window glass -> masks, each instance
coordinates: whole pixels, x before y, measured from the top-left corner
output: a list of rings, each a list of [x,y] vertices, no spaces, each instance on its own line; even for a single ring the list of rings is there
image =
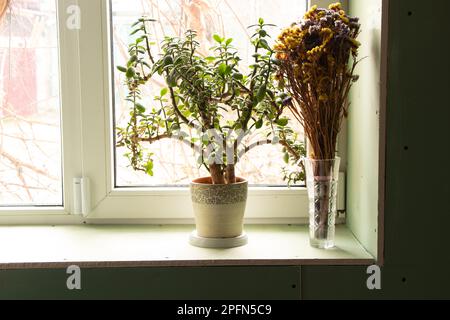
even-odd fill
[[[156,50],[165,36],[181,36],[188,30],[194,30],[199,34],[197,39],[201,44],[201,50],[207,55],[209,50],[214,44],[213,35],[217,34],[235,39],[233,43],[243,60],[241,66],[245,71],[253,61],[253,50],[250,40],[253,31],[247,26],[254,25],[261,16],[267,22],[278,26],[270,29],[272,38],[276,38],[282,28],[301,17],[306,10],[306,1],[293,0],[140,0],[112,0],[114,67],[126,65],[128,59],[127,48],[134,38],[130,34],[132,24],[145,15],[158,21],[150,24]],[[154,155],[154,176],[150,177],[144,173],[135,172],[130,168],[125,148],[116,148],[116,186],[121,187],[144,186],[168,186],[187,185],[191,179],[209,174],[197,165],[196,156],[190,148],[180,141],[164,140],[148,146]],[[269,145],[258,147],[247,154],[237,166],[238,175],[246,177],[252,185],[286,185],[283,179],[283,169],[287,166],[283,158],[282,147]],[[115,127],[125,127],[128,121],[130,106],[125,100],[128,92],[125,83],[124,73],[115,72],[114,78],[115,98]],[[142,94],[147,105],[158,107],[153,97],[159,94],[164,85],[163,79],[156,79]],[[249,140],[258,141],[258,137],[252,136]],[[296,128],[300,133],[302,128]]]
[[[62,190],[61,129],[60,112],[58,44],[56,0],[13,0],[10,8],[0,22],[0,206],[61,206],[63,201]]]

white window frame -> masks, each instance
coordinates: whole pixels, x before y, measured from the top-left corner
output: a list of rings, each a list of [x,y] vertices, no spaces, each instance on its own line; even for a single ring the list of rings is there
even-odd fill
[[[78,59],[79,46],[78,33],[65,27],[66,19],[58,19],[58,24],[60,79],[61,128],[62,139],[61,144],[63,158],[62,160],[63,172],[62,176],[63,192],[62,206],[36,207],[0,207],[0,223],[13,223],[18,220],[23,221],[33,220],[38,216],[45,220],[52,220],[56,217],[63,217],[69,215],[72,211],[72,188],[65,183],[71,180],[82,172],[82,162],[81,158],[82,150],[81,145],[82,143],[80,134],[73,134],[81,131],[81,113],[79,96],[80,88],[80,76]],[[58,18],[67,16],[67,8],[72,4],[77,4],[76,1],[62,0],[56,1]]]
[[[109,4],[109,0],[58,0],[61,77],[61,87],[64,182],[64,206],[60,208],[0,208],[0,224],[29,223],[131,223],[184,224],[193,222],[193,212],[188,188],[114,188],[114,149],[112,109],[112,80]],[[282,223],[303,224],[308,222],[308,197],[306,188],[250,188],[246,216],[247,223]],[[72,180],[81,177],[88,177],[91,183],[90,190],[91,209],[87,217],[72,216],[74,205]],[[66,29],[67,8],[72,5],[78,5],[81,10],[81,30]]]

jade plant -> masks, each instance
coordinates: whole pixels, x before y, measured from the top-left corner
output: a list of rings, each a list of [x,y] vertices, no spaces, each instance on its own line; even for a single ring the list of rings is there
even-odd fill
[[[148,24],[155,21],[144,17],[134,23],[132,33],[137,38],[129,47],[129,60],[126,66],[117,67],[126,75],[126,83],[129,93],[127,99],[131,106],[129,121],[126,127],[117,129],[117,145],[128,149],[127,155],[133,169],[153,175],[154,165],[149,145],[164,139],[177,139],[189,145],[198,155],[198,165],[206,168],[210,174],[212,184],[236,184],[236,165],[242,156],[258,146],[268,144],[282,144],[286,163],[296,163],[305,153],[304,144],[297,142],[296,134],[289,126],[289,121],[285,113],[288,107],[286,103],[289,97],[279,88],[275,79],[276,67],[275,53],[269,45],[268,25],[261,19],[252,27],[255,31],[251,39],[254,50],[254,61],[247,72],[240,71],[241,58],[233,45],[233,39],[214,35],[215,44],[208,57],[200,53],[200,45],[196,39],[196,31],[188,30],[183,37],[166,37],[161,45],[162,51],[158,58],[154,55]],[[150,86],[153,77],[163,77],[166,85],[152,105],[141,96],[143,86]],[[247,136],[256,132],[265,138],[261,140],[247,145],[243,142]]]

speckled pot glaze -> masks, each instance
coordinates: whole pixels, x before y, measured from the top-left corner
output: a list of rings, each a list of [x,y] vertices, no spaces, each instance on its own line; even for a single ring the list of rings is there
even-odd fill
[[[202,178],[195,180],[191,183],[191,193],[193,206],[196,220],[198,236],[206,238],[234,238],[243,235],[243,223],[246,206],[248,191],[248,183],[245,179],[239,178],[237,184],[227,185],[212,185],[210,176],[209,178]]]

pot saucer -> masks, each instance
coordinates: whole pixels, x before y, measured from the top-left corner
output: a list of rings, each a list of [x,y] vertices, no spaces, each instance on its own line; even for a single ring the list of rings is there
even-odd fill
[[[244,232],[241,236],[234,238],[207,238],[199,237],[196,230],[190,235],[190,239],[189,243],[193,246],[202,248],[221,249],[226,249],[239,247],[244,246],[248,244],[248,235]]]

